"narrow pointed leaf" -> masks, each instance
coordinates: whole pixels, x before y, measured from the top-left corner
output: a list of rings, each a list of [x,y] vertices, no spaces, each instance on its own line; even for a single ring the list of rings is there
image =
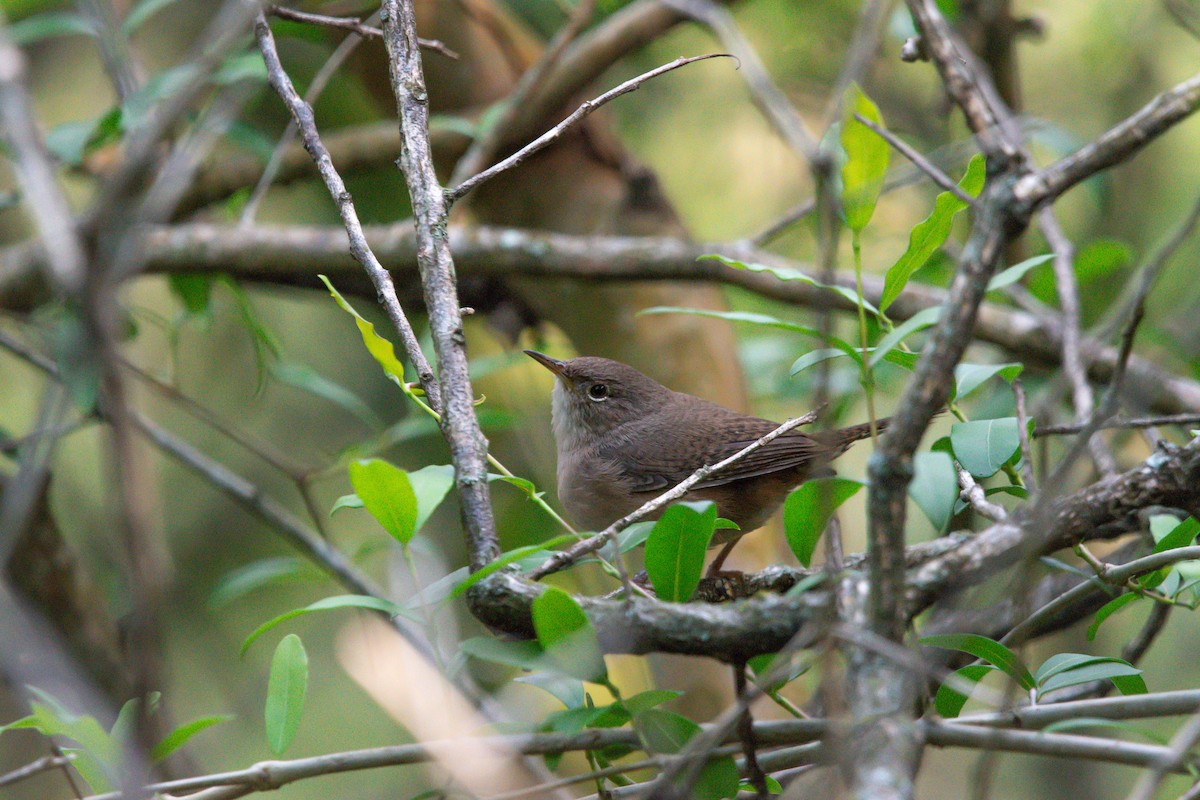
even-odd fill
[[[946,634],[922,637],[919,641],[923,646],[937,647],[965,652],[989,663],[1012,677],[1022,688],[1031,689],[1035,687],[1035,680],[1018,656],[1011,650],[998,642],[976,634]]]
[[[930,258],[948,239],[952,229],[954,218],[969,205],[951,192],[943,192],[936,196],[933,213],[911,230],[908,246],[904,254],[886,273],[884,290],[880,302],[880,308],[883,312],[901,293],[913,274],[926,264]],[[977,196],[982,189],[986,170],[985,161],[981,155],[977,155],[969,162],[966,173],[958,185],[972,196]]]
[[[300,638],[293,633],[281,640],[275,651],[270,670],[264,718],[268,745],[275,755],[281,755],[291,743],[298,729],[303,709],[308,679],[308,658]]]
[[[852,231],[861,232],[871,219],[882,187],[890,156],[890,145],[856,118],[857,114],[881,127],[883,123],[879,110],[856,84],[848,89],[844,101],[845,112],[842,123],[841,143],[847,157],[841,172],[843,188],[843,210],[848,226]]]

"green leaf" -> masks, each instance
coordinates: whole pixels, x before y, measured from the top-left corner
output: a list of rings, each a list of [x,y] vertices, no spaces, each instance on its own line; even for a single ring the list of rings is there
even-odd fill
[[[479,636],[463,641],[460,645],[460,650],[467,655],[485,661],[502,664],[528,670],[544,668],[544,652],[538,641],[515,641],[499,640],[489,636]]]
[[[454,469],[452,465],[429,465],[407,474],[417,500],[417,510],[416,529],[420,530],[443,500],[454,485]]]
[[[655,521],[647,520],[633,523],[617,535],[619,552],[623,554],[632,550],[646,541],[655,526]]]
[[[1120,659],[1091,656],[1084,654],[1059,654],[1048,659],[1039,672],[1038,687],[1040,693],[1044,694],[1054,690],[1100,680],[1112,680],[1115,686],[1123,693],[1146,693],[1146,688],[1139,669]],[[1127,692],[1118,681],[1120,679],[1134,679],[1134,684],[1125,683],[1134,690]],[[1046,669],[1047,665],[1052,665],[1051,669]]]
[[[700,726],[692,720],[680,714],[652,707],[634,716],[634,728],[641,742],[650,753],[669,755],[679,753],[690,739],[701,731]]]
[[[198,67],[196,63],[186,62],[152,75],[141,87],[123,99],[121,106],[121,122],[123,130],[128,131],[140,127],[157,107],[168,98],[174,96],[195,77]]]
[[[603,656],[595,631],[579,604],[565,591],[556,587],[549,587],[533,600],[531,609],[534,628],[539,642],[550,660],[563,673],[589,682],[602,682],[607,680],[607,673]]]
[[[354,318],[366,348],[384,370],[384,374],[399,385],[404,386],[404,367],[396,357],[393,343],[376,333],[374,325],[361,316],[342,296],[332,285],[325,275],[318,276],[326,286],[339,306]]]
[[[356,494],[351,493],[338,498],[331,507],[329,514],[331,516],[338,511],[344,508],[364,508],[364,504],[361,498]]]
[[[1017,451],[1020,444],[1016,417],[1005,418],[957,423],[952,426],[950,438],[955,457],[970,474],[977,477],[989,477],[997,472]]]
[[[285,621],[315,612],[347,608],[357,608],[382,612],[390,616],[396,616],[405,610],[389,600],[363,595],[340,595],[322,599],[302,608],[291,610],[264,623],[254,630],[242,643],[240,652],[243,656],[252,643],[264,633]]]
[[[120,136],[121,114],[119,109],[115,108],[95,119],[64,122],[56,126],[48,132],[45,138],[46,147],[57,159],[68,165],[77,167],[82,165],[85,157],[98,148],[118,140]]]
[[[636,316],[667,314],[682,314],[742,323],[799,333],[823,340],[825,334],[813,327],[785,321],[769,315],[758,313],[731,311],[716,311],[704,309],[662,306],[656,306],[639,311]]]
[[[808,352],[796,360],[790,368],[790,374],[795,375],[815,365],[831,359],[847,356],[845,352],[840,350],[827,348]],[[856,352],[851,358],[861,364],[861,358]]]
[[[208,317],[211,313],[211,302],[212,290],[215,280],[211,275],[195,274],[173,274],[169,276],[168,283],[171,292],[180,302],[184,310],[189,316],[198,317]]]
[[[683,692],[679,691],[656,689],[642,691],[621,701],[621,703],[631,716],[636,716],[645,711],[682,696]]]
[[[1093,622],[1087,629],[1087,641],[1093,641],[1101,624],[1116,612],[1139,599],[1139,595],[1133,592],[1128,592],[1117,597],[1107,603],[1097,611]]]
[[[718,800],[735,797],[738,792],[740,781],[740,775],[735,762],[732,756],[724,756],[708,762],[702,769],[692,789],[691,797],[697,800]]]
[[[169,733],[154,746],[151,752],[151,759],[156,763],[162,761],[181,747],[195,735],[202,731],[221,723],[234,719],[233,715],[213,715],[199,718],[179,726]]]
[[[914,461],[914,471],[913,478],[908,487],[908,493],[938,532],[944,531],[950,522],[959,493],[956,472],[951,457],[944,453],[931,451],[916,454]]]
[[[265,83],[268,77],[265,63],[259,51],[255,49],[247,52],[233,54],[225,59],[220,66],[213,74],[210,80],[214,85],[227,86],[243,81]]]
[[[645,567],[656,594],[662,601],[684,602],[690,599],[699,582],[707,549],[714,533],[717,514],[716,505],[710,501],[699,503],[677,503],[668,507],[650,533],[645,546]]]
[[[276,755],[282,754],[291,743],[298,729],[304,704],[308,679],[308,658],[300,638],[294,634],[290,634],[281,640],[274,653],[270,669],[264,717],[267,740],[271,751]]]
[[[151,17],[159,11],[178,0],[143,0],[136,4],[121,23],[121,31],[127,36],[131,35]]]
[[[314,574],[306,562],[295,556],[280,556],[254,561],[231,570],[224,575],[213,590],[209,598],[209,606],[214,609],[223,607],[259,588],[285,582],[294,582]]]
[[[276,380],[329,402],[350,413],[372,430],[381,430],[384,426],[382,420],[359,396],[344,386],[326,378],[307,365],[292,361],[285,361],[270,364],[270,374]]]
[[[548,551],[565,543],[577,541],[578,537],[571,534],[565,534],[541,544],[530,545],[514,549],[505,553],[499,558],[473,573],[465,580],[456,586],[450,597],[456,599],[462,596],[473,586],[486,577],[515,562],[540,551]]]
[[[514,678],[514,681],[537,687],[559,700],[568,709],[583,707],[585,701],[585,693],[583,684],[580,680],[559,674],[555,672],[539,671]],[[541,654],[540,646],[537,653]]]
[[[928,262],[929,258],[943,245],[950,235],[954,218],[969,205],[950,192],[943,192],[936,196],[933,213],[911,230],[908,246],[904,254],[886,273],[884,288],[879,307],[883,312],[901,293],[913,274]],[[976,155],[969,163],[965,174],[959,185],[971,196],[979,196],[986,174],[986,163],[982,155]]]
[[[968,696],[951,687],[949,683],[944,683],[939,687],[934,700],[935,708],[942,717],[949,719],[955,718],[959,715],[967,700]],[[964,680],[976,683],[988,674],[998,669],[990,664],[974,664],[958,669],[953,674]]]
[[[841,143],[847,157],[841,171],[843,190],[842,206],[848,227],[855,232],[861,232],[871,219],[882,187],[890,156],[890,147],[880,136],[856,119],[855,113],[883,128],[883,120],[876,106],[856,84],[847,90],[844,100],[844,113],[841,132]]]
[[[840,505],[859,491],[863,486],[863,482],[841,477],[831,477],[806,482],[788,495],[785,501],[783,514],[786,538],[792,551],[805,567],[809,567],[818,542],[835,511]]]
[[[1158,553],[1191,545],[1200,532],[1200,521],[1193,517],[1189,517],[1173,528],[1167,534],[1157,541],[1152,552]]]
[[[986,291],[990,292],[998,290],[1018,282],[1032,269],[1050,261],[1055,257],[1052,253],[1032,257],[1000,272],[990,280]]]
[[[827,290],[836,293],[853,306],[857,306],[859,302],[856,292],[848,287],[837,285],[824,284],[797,270],[742,262],[716,254],[705,254],[698,260],[716,260],[732,268],[757,273],[767,273],[782,281],[789,282],[801,282],[814,287]],[[862,304],[866,310],[877,316],[880,312],[876,307],[864,299]]]
[[[1012,650],[989,638],[975,634],[946,634],[921,637],[919,641],[922,645],[954,650],[967,653],[989,663],[1012,677],[1019,685],[1028,690],[1035,687],[1034,679],[1020,659]]]
[[[906,338],[914,333],[932,326],[936,324],[941,312],[941,307],[932,307],[923,310],[914,315],[896,328],[877,343],[868,361],[867,367],[872,369],[885,357],[903,342]]]
[[[97,33],[93,24],[80,14],[71,12],[49,12],[28,17],[8,25],[7,30],[8,35],[16,46],[25,46],[47,38],[71,35],[95,36]]]
[[[351,462],[348,467],[351,483],[366,509],[381,525],[386,531],[402,545],[407,546],[416,532],[417,500],[407,473],[403,470],[381,459]]]
[[[955,370],[955,389],[954,396],[950,399],[960,399],[968,395],[994,376],[998,376],[1010,384],[1019,376],[1023,369],[1023,365],[1019,363],[987,364],[980,364],[960,363]]]

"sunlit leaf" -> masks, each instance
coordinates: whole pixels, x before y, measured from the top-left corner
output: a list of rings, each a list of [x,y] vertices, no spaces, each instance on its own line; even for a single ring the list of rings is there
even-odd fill
[[[403,545],[407,546],[416,532],[417,512],[417,499],[408,475],[405,471],[381,459],[352,462],[348,467],[349,476],[356,493],[366,509],[390,535]]]
[[[951,192],[942,192],[936,197],[932,214],[912,229],[907,249],[901,257],[886,273],[885,284],[879,306],[883,312],[901,293],[913,274],[928,262],[929,258],[945,243],[951,232],[954,218],[969,205]],[[969,163],[965,174],[959,185],[971,196],[977,196],[982,188],[986,171],[985,161],[982,155],[976,155]]]
[[[860,232],[865,228],[873,214],[882,187],[890,156],[890,146],[877,134],[857,119],[856,114],[884,128],[882,117],[877,107],[856,84],[847,90],[844,100],[845,113],[842,120],[841,143],[847,157],[841,171],[843,190],[842,205],[847,224],[852,231]]]

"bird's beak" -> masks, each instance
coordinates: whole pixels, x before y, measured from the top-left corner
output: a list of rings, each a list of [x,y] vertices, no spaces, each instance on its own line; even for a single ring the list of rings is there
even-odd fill
[[[558,377],[566,382],[570,381],[565,377],[566,362],[551,357],[536,351],[530,350],[524,350],[526,354],[541,364]]]

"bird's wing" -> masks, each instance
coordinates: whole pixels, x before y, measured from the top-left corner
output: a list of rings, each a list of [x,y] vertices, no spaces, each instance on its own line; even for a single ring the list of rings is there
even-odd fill
[[[622,447],[612,454],[630,481],[632,492],[661,492],[685,479],[702,466],[714,464],[731,456],[778,427],[778,423],[743,415],[710,405],[704,414],[691,414],[689,419],[677,420],[663,430],[652,430],[640,425],[629,434],[642,440],[642,447]],[[708,477],[693,488],[707,488],[788,469],[819,460],[828,451],[828,447],[799,432],[791,430],[727,468]]]

